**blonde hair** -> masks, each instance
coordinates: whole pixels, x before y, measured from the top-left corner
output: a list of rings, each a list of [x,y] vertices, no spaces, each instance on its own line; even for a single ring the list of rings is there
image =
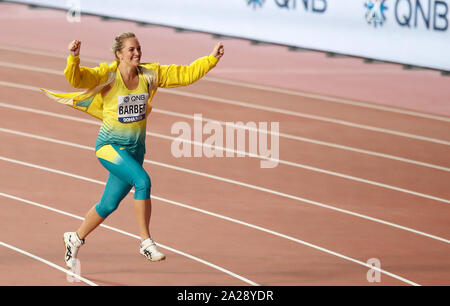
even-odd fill
[[[112,51],[116,59],[119,60],[116,53],[117,51],[121,51],[121,50],[123,47],[123,43],[125,39],[132,38],[136,38],[135,34],[131,32],[124,32],[117,36],[116,36],[112,47]]]

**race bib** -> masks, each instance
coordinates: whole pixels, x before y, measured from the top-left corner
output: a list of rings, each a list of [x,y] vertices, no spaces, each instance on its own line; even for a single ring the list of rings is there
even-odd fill
[[[136,122],[145,119],[146,109],[148,97],[148,93],[142,93],[140,94],[132,94],[118,97],[118,118],[119,122],[126,123]]]

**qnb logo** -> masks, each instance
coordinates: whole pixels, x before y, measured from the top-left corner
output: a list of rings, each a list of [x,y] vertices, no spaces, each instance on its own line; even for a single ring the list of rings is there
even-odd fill
[[[386,0],[366,0],[365,4],[363,5],[365,6],[367,10],[365,16],[367,22],[375,27],[383,25],[386,19],[384,12],[388,9],[386,5],[384,4]]]
[[[145,101],[147,99],[147,95],[146,94],[143,94],[139,95],[134,95],[124,96],[123,98],[123,102],[125,103],[132,102],[141,101]]]
[[[131,97],[131,101],[145,101],[147,99],[147,95],[145,94],[140,94],[142,95],[132,96]]]
[[[254,10],[255,9],[258,7],[262,7],[264,5],[265,1],[266,0],[244,0],[246,1],[248,6],[252,6]]]

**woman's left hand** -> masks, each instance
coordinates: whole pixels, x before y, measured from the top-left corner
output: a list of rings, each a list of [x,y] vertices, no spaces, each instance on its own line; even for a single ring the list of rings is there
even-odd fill
[[[223,42],[218,42],[220,43],[217,43],[213,50],[212,55],[219,59],[224,55],[224,47],[222,43]]]

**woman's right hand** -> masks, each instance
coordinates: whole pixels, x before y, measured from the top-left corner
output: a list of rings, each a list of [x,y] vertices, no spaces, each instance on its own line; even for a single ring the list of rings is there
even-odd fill
[[[69,51],[72,56],[79,56],[80,52],[81,45],[81,41],[77,40],[74,40],[69,44],[68,49]]]

